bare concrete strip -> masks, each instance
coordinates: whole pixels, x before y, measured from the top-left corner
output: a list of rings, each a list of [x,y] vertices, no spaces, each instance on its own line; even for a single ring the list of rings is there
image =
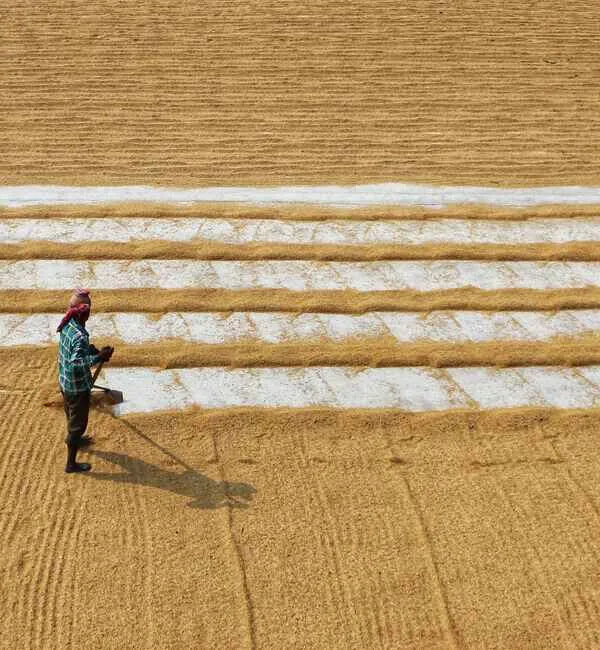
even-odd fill
[[[269,407],[396,408],[411,411],[429,411],[464,408],[490,409],[520,407],[591,408],[600,406],[600,367],[587,367],[583,375],[578,368],[533,367],[500,369],[494,368],[455,368],[443,370],[432,368],[372,368],[362,369],[342,367],[225,369],[216,367],[164,370],[148,368],[111,368],[104,370],[103,382],[124,392],[126,401],[114,409],[118,415],[197,406],[202,408]]]
[[[98,313],[91,317],[88,327],[94,336],[120,340],[128,344],[141,344],[173,339],[194,343],[221,344],[249,341],[272,343],[297,342],[316,340],[336,342],[351,339],[390,336],[400,343],[422,341],[443,342],[546,341],[557,336],[577,336],[600,333],[600,310],[565,310],[560,312],[526,312],[520,311],[494,312],[442,311],[426,313],[376,312],[359,315],[304,313],[300,314],[251,312],[220,313],[178,312],[167,313],[157,318],[145,313]],[[56,326],[62,314],[42,314],[0,314],[0,347],[24,345],[49,345],[56,341]]]
[[[27,260],[23,261],[0,261],[0,290],[68,290],[75,286],[86,286],[92,289],[124,289],[147,288],[176,289],[199,288],[230,289],[286,289],[295,291],[352,289],[359,291],[378,291],[408,289],[426,291],[473,287],[488,290],[505,289],[566,289],[600,285],[600,262],[509,262],[442,261],[319,262],[307,261],[269,261],[117,260],[94,261],[48,260]]]
[[[64,244],[97,241],[117,242],[158,241],[186,242],[192,240],[233,244],[267,243],[364,245],[381,244],[417,245],[422,244],[522,244],[600,241],[600,218],[531,219],[520,221],[503,221],[463,219],[355,221],[299,221],[268,219],[247,220],[211,218],[104,218],[59,219],[0,219],[0,243],[7,244],[47,241]]]
[[[330,185],[314,186],[283,186],[268,188],[246,187],[211,187],[191,189],[166,188],[151,186],[93,186],[25,185],[0,187],[0,206],[13,207],[44,205],[109,203],[126,201],[167,203],[228,202],[267,205],[287,203],[300,203],[339,206],[390,205],[419,205],[437,207],[453,204],[483,204],[507,206],[527,206],[539,204],[587,204],[600,203],[600,188],[580,186],[558,186],[522,188],[497,188],[470,186],[437,186],[411,183],[392,182],[347,186]]]

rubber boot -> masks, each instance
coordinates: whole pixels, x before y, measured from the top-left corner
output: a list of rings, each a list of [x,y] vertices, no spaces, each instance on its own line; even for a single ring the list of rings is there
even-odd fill
[[[78,444],[67,444],[68,454],[67,463],[64,471],[67,473],[76,473],[89,471],[91,469],[91,465],[87,463],[76,463],[76,456],[78,448]]]

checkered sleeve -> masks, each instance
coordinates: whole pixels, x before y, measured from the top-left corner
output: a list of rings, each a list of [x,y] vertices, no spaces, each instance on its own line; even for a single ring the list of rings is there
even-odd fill
[[[89,361],[90,359],[89,351],[87,343],[83,337],[79,336],[74,338],[69,361],[72,368],[77,369],[87,369],[91,365]]]
[[[83,367],[89,368],[100,363],[100,356],[98,352],[95,353],[91,352],[85,340],[77,339],[76,340],[73,352],[72,361],[73,366],[77,366],[81,365]]]
[[[100,360],[96,355],[90,355],[88,343],[86,339],[82,336],[76,336],[73,341],[73,345],[71,349],[71,354],[69,360],[69,364],[74,384],[91,391],[92,385],[90,372],[89,368]]]

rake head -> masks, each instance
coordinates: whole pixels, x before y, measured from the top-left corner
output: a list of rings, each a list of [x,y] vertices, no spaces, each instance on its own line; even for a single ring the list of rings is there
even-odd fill
[[[124,402],[123,392],[117,390],[111,389],[97,385],[95,382],[101,371],[104,364],[104,362],[100,362],[95,371],[92,379],[93,387],[103,392],[104,396],[109,403],[115,405]]]
[[[103,392],[104,396],[108,402],[113,404],[113,405],[122,403],[124,401],[124,397],[122,392],[114,389],[110,389],[102,386],[94,385],[94,388],[99,390]]]

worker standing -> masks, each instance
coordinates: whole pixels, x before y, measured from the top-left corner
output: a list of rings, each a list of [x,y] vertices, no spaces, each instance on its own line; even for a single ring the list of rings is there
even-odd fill
[[[65,472],[69,473],[90,471],[91,464],[75,462],[78,448],[91,443],[91,438],[84,435],[87,427],[90,403],[90,396],[93,382],[90,368],[98,363],[109,361],[114,351],[112,347],[106,346],[99,350],[89,343],[89,334],[84,326],[91,312],[91,300],[88,289],[76,289],[69,302],[69,308],[56,330],[60,335],[58,356],[59,382],[64,404],[68,433],[65,440],[68,452]]]

